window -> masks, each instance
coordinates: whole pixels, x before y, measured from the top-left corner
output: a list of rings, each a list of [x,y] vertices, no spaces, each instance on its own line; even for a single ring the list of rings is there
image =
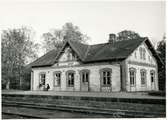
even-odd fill
[[[80,71],[80,76],[81,84],[84,85],[88,85],[89,83],[89,76],[90,70],[86,69],[84,69]]]
[[[67,74],[67,86],[70,87],[74,87],[74,71],[68,71]]]
[[[151,61],[151,65],[153,62],[152,57],[151,59],[150,57]]]
[[[129,69],[130,79],[130,86],[135,86],[136,82],[136,72],[135,68],[131,68]]]
[[[135,58],[137,58],[137,55],[135,51]]]
[[[88,74],[90,73],[84,72],[82,74],[82,82],[84,83],[88,82]]]
[[[143,49],[143,58],[145,61],[146,57],[146,52],[144,48]]]
[[[70,60],[71,53],[69,51],[67,54],[67,60]]]
[[[59,72],[55,72],[54,75],[54,86],[60,86],[61,82],[61,73]]]
[[[112,70],[108,68],[104,68],[106,69],[102,69],[101,72],[102,86],[111,86],[111,82]]]
[[[145,85],[146,83],[146,70],[141,70],[141,85]]]
[[[76,60],[76,56],[74,51],[71,52],[72,58],[72,60]]]
[[[155,71],[153,69],[150,73],[151,78],[151,82],[152,84],[155,80]]]
[[[69,60],[75,60],[75,56],[74,51],[72,51],[69,47],[67,50],[67,60],[71,61]]]
[[[139,50],[140,54],[140,59],[144,58],[143,57],[142,54],[142,50],[141,46]]]
[[[146,50],[143,48],[141,46],[139,50],[140,54],[140,59],[141,59],[145,60],[146,58]]]
[[[148,59],[150,62],[150,56],[148,54]]]
[[[40,73],[40,83],[41,85],[45,85],[46,74],[44,73]]]

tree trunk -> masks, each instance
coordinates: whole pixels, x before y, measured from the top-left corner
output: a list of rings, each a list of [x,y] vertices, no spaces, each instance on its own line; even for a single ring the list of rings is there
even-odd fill
[[[23,77],[19,76],[19,81],[20,91],[22,88],[22,78]]]
[[[10,88],[10,80],[8,80],[6,85],[6,89],[9,90]]]

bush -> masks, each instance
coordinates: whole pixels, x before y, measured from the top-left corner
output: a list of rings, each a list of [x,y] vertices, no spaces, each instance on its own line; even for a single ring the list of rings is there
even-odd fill
[[[24,82],[21,87],[21,90],[30,90],[30,83],[28,82]]]
[[[6,84],[3,84],[2,82],[2,90],[5,89],[6,89]]]

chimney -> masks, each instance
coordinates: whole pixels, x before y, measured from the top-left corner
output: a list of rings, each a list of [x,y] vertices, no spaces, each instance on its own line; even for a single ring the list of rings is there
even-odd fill
[[[114,34],[109,34],[109,38],[108,42],[111,43],[117,42],[116,41],[116,35]]]

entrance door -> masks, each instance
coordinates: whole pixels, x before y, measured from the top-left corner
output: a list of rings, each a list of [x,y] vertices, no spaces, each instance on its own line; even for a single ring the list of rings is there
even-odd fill
[[[155,82],[151,82],[151,90],[155,90]]]
[[[41,73],[40,75],[39,88],[40,90],[44,90],[45,89],[45,85],[46,75],[45,73]]]
[[[87,72],[82,72],[81,75],[81,91],[89,91],[89,73]]]
[[[151,90],[155,90],[155,72],[151,72],[150,76],[151,74]]]

